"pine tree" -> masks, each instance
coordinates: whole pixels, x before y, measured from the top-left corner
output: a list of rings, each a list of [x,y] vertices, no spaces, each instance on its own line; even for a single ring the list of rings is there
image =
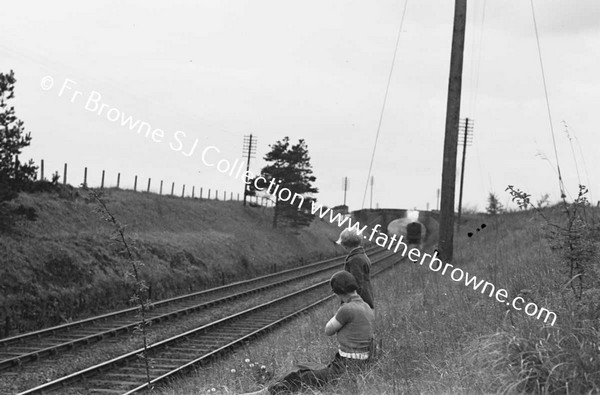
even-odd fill
[[[499,214],[504,211],[503,205],[499,202],[498,198],[494,193],[490,193],[488,197],[488,205],[486,209],[487,213],[491,215],[494,215]]]
[[[290,145],[289,136],[269,146],[272,150],[265,155],[264,160],[270,163],[261,170],[261,176],[267,181],[259,183],[265,194],[270,196],[275,203],[273,221],[273,228],[281,224],[288,224],[293,227],[309,226],[314,217],[310,212],[311,204],[315,199],[311,196],[319,190],[311,185],[316,179],[313,173],[307,146],[304,140],[300,139],[296,145]],[[293,197],[297,195],[304,197],[303,202],[298,198],[286,199],[287,193],[282,193],[283,189],[288,189]],[[250,194],[255,195],[256,191],[252,182],[250,188]],[[277,188],[273,187],[268,190],[266,186],[273,181]],[[280,197],[284,197],[283,201]]]
[[[8,105],[8,100],[14,99],[14,85],[16,82],[12,69],[8,74],[0,73],[0,203],[14,199],[17,195],[17,193],[27,187],[35,179],[36,169],[31,159],[28,163],[19,163],[18,156],[24,148],[30,145],[31,139],[30,133],[25,133],[24,122],[16,118],[14,107]]]

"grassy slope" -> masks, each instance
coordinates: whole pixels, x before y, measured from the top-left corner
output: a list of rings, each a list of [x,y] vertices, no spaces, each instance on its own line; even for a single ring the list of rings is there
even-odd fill
[[[300,264],[302,260],[316,260],[323,256],[339,255],[343,252],[331,244],[338,236],[338,229],[321,221],[316,221],[297,235],[286,229],[272,229],[271,224],[271,209],[244,207],[238,202],[223,202],[174,198],[128,191],[108,190],[104,198],[109,209],[127,228],[127,234],[138,249],[144,265],[143,274],[150,286],[153,300],[220,284],[224,279],[228,282],[272,271],[275,264],[277,270]],[[27,330],[126,305],[132,293],[125,276],[128,264],[119,260],[117,251],[122,248],[110,240],[111,228],[93,211],[95,206],[83,191],[81,196],[63,200],[55,194],[22,194],[15,203],[36,208],[39,218],[36,222],[21,223],[16,233],[0,235],[0,335],[9,326],[13,334],[17,328]]]
[[[338,385],[325,387],[322,392],[328,394],[447,394],[518,393],[528,391],[543,394],[546,388],[552,393],[597,393],[600,389],[600,364],[597,355],[600,324],[576,313],[568,292],[562,292],[566,277],[544,238],[543,221],[532,212],[501,215],[495,218],[473,216],[456,236],[455,265],[508,291],[511,298],[520,294],[528,301],[558,312],[557,324],[552,328],[525,313],[513,310],[491,298],[417,264],[408,262],[397,266],[390,274],[374,279],[377,327],[376,336],[383,341],[383,355],[372,369],[360,375],[343,378]],[[214,393],[230,394],[259,389],[256,368],[243,361],[247,358],[278,375],[296,362],[310,361],[328,363],[335,352],[336,339],[323,336],[323,326],[336,310],[336,302],[331,302],[211,366],[162,390],[166,394]],[[486,222],[487,228],[469,239],[465,234],[481,225]],[[585,302],[597,308],[600,298],[593,300],[589,297]],[[548,210],[547,214],[557,219],[559,215]],[[308,389],[307,394],[321,392]]]

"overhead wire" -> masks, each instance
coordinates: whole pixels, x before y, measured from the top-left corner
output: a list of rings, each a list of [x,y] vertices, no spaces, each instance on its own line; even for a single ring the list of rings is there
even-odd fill
[[[554,151],[559,182],[559,186],[561,194],[561,198],[566,198],[564,184],[562,178],[559,161],[555,136],[553,125],[548,92],[544,69],[543,65],[543,61],[540,44],[534,7],[533,0],[530,0],[531,7],[536,40],[539,59],[542,78],[544,89],[545,98],[547,111],[550,125],[550,129],[552,137]]]
[[[573,136],[577,144],[581,157],[583,164],[586,177],[587,185],[590,194],[590,198],[593,202],[594,200],[592,190],[586,163],[584,154],[579,141],[578,136],[577,130],[570,125],[569,126],[570,128],[573,132]]]
[[[388,95],[390,85],[395,63],[398,47],[399,42],[404,21],[406,12],[408,0],[405,0],[397,36],[394,52],[385,90],[384,98],[380,114],[375,140],[371,156],[369,168],[364,191],[361,209],[364,209],[366,197],[370,179],[380,132],[384,113]]]
[[[578,165],[576,156],[575,151],[573,146],[571,134],[570,134],[568,125],[567,124],[563,119],[562,123],[563,123],[565,128],[565,132],[569,141],[569,143],[573,158],[575,164],[576,172],[578,178],[578,182],[580,186],[581,184],[581,179],[579,171],[579,167]]]
[[[471,53],[471,94],[470,99],[469,112],[473,114],[473,118],[477,119],[478,96],[479,90],[480,70],[482,55],[486,6],[486,0],[483,0],[480,13],[474,12],[473,25],[477,25],[477,27],[474,31]],[[484,172],[480,157],[479,145],[474,137],[473,139],[473,145],[475,148],[476,158],[478,166],[480,178],[480,184],[484,195],[486,195],[485,188]],[[492,186],[491,179],[488,185],[488,190],[491,190]],[[481,135],[478,129],[478,140],[481,141]],[[479,24],[476,22],[480,14],[481,20]],[[492,177],[488,172],[488,178]]]

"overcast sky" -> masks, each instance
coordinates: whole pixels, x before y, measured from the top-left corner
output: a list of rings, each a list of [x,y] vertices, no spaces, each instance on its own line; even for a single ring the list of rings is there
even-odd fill
[[[211,151],[210,162],[222,159],[232,162],[241,157],[243,135],[252,133],[258,137],[258,154],[250,169],[259,172],[269,145],[282,138],[306,139],[320,192],[316,197],[326,205],[343,203],[342,177],[349,177],[348,203],[351,210],[361,208],[370,159],[405,0],[292,2],[279,0],[225,1],[103,1],[13,1],[2,4],[4,18],[0,28],[0,73],[14,69],[17,79],[15,109],[34,139],[23,156],[45,161],[47,175],[69,163],[69,183],[80,184],[87,165],[90,185],[98,185],[102,169],[107,171],[107,184],[114,184],[120,171],[123,185],[132,187],[135,174],[144,189],[150,176],[155,190],[160,179],[180,193],[182,183],[191,192],[191,187],[242,192],[242,182],[202,163],[201,151],[212,145],[221,151]],[[510,200],[505,188],[509,183],[529,192],[536,199],[549,192],[553,201],[559,197],[556,164],[529,1],[470,0],[467,16],[461,116],[474,119],[474,144],[467,149],[464,205],[484,210],[488,193],[496,192],[504,205]],[[408,1],[373,168],[375,180],[373,206],[396,208],[434,208],[440,183],[454,2],[438,0]],[[581,182],[590,186],[594,201],[600,200],[600,133],[600,1],[538,0],[534,2],[558,155],[565,184],[572,197],[577,193],[578,175],[563,121],[569,126]],[[147,136],[120,124],[124,117],[163,131]]]

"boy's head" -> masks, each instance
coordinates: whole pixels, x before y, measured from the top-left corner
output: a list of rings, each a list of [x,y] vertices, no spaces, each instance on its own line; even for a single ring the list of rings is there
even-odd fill
[[[346,295],[358,290],[358,284],[356,279],[350,272],[342,270],[337,272],[333,274],[330,280],[330,285],[334,293],[338,295]]]
[[[345,228],[340,234],[339,238],[336,243],[346,248],[355,248],[361,246],[363,237],[356,229],[352,228]]]

